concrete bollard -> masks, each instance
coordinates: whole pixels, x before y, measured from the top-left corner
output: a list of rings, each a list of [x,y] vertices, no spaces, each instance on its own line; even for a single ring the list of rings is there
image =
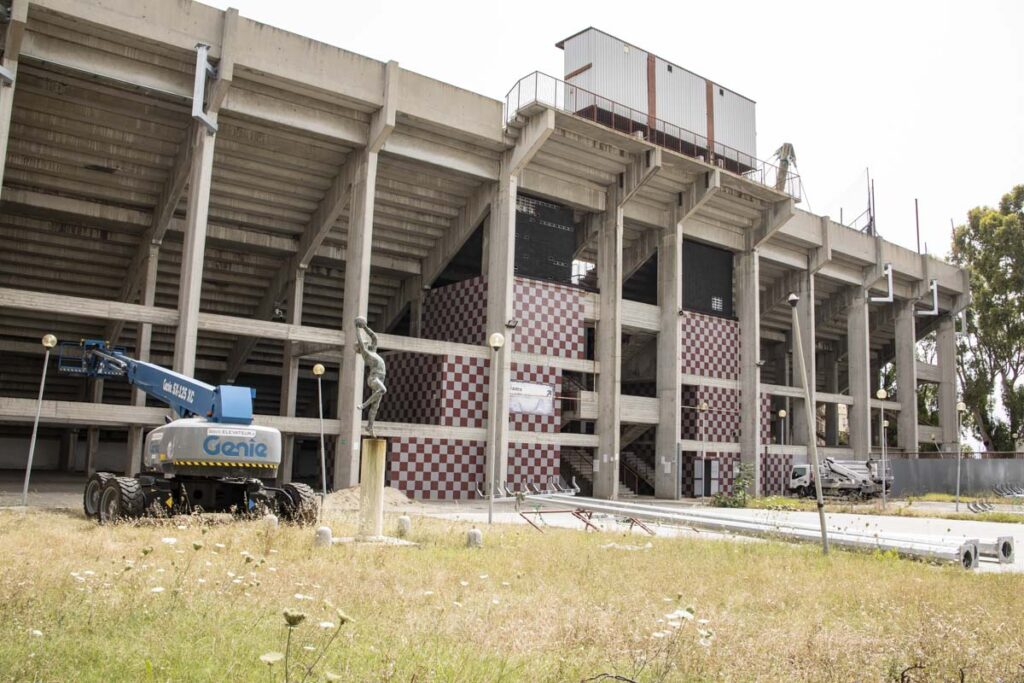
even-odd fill
[[[398,537],[403,538],[407,537],[411,532],[411,518],[405,515],[401,515],[398,519],[397,533]]]
[[[331,528],[326,526],[322,526],[316,529],[315,536],[314,545],[318,547],[326,547],[331,546],[333,541]]]
[[[359,516],[358,539],[363,540],[383,537],[383,509],[385,462],[386,458],[386,441],[382,439],[363,439],[361,453],[360,507]]]
[[[480,548],[483,544],[483,536],[481,531],[474,527],[469,530],[467,534],[467,547],[472,548]]]

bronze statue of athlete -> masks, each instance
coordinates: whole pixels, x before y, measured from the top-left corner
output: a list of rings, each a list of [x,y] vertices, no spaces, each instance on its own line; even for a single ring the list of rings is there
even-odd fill
[[[369,407],[368,422],[368,427],[371,437],[375,437],[374,424],[381,400],[387,391],[384,382],[386,374],[385,360],[377,353],[378,341],[374,332],[368,327],[366,318],[357,317],[355,321],[356,333],[356,350],[362,357],[364,361],[366,382],[372,393],[366,400],[357,407],[361,411]],[[369,339],[364,343],[360,330],[365,330]]]

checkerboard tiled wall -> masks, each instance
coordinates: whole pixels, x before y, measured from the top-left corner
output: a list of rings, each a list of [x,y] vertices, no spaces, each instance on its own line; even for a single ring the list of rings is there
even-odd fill
[[[762,454],[761,484],[763,495],[784,495],[786,481],[793,462],[793,456],[786,454]]]
[[[485,427],[487,415],[489,360],[450,355],[423,361],[424,355],[396,354],[389,359],[389,381],[396,381],[415,399],[410,402],[392,402],[386,415],[382,404],[381,420],[476,428]],[[477,485],[482,486],[485,442],[409,438],[393,440],[389,471],[391,485],[414,497],[433,499],[474,498]],[[582,303],[578,290],[554,284],[517,278],[514,285],[515,315],[520,322],[512,335],[512,350],[566,358],[582,358],[584,353]],[[480,277],[429,291],[424,302],[424,337],[462,343],[481,344],[485,343],[487,282]],[[550,445],[510,443],[507,482],[516,489],[527,483],[544,484],[550,476],[559,475],[559,447]],[[512,380],[552,384],[561,392],[561,370],[534,365],[512,363]],[[556,401],[556,416],[510,415],[510,430],[531,432],[556,432],[560,425],[559,405]]]
[[[476,496],[475,487],[484,482],[485,443],[478,441],[444,440],[413,438],[397,438],[391,440],[389,460],[389,485],[414,498],[433,500],[467,499]]]
[[[514,315],[520,321],[512,335],[512,346],[514,351],[566,358],[582,359],[584,354],[583,303],[579,290],[558,284],[516,277],[514,284]]]
[[[684,311],[680,318],[683,351],[681,360],[683,372],[704,377],[735,380],[739,377],[740,345],[739,325],[737,321],[688,311]]]
[[[424,338],[461,343],[481,345],[486,344],[487,281],[482,277],[477,277],[450,285],[430,290],[424,296],[422,315],[422,334]]]
[[[734,320],[685,311],[680,317],[680,328],[683,342],[681,369],[682,373],[715,379],[738,380],[741,350],[739,324]],[[706,386],[683,386],[682,391],[683,406],[697,406],[702,399],[709,404],[709,410],[704,417],[704,438],[708,443],[723,442],[738,442],[740,433],[740,391],[736,389]],[[696,410],[683,409],[681,416],[682,438],[700,440],[700,415]],[[770,435],[770,397],[766,394],[761,394],[761,443],[767,443]],[[731,462],[722,461],[720,472],[723,488],[731,491],[733,470]],[[689,470],[684,466],[684,477],[689,477],[689,488],[684,480],[684,491],[692,491],[692,463]]]

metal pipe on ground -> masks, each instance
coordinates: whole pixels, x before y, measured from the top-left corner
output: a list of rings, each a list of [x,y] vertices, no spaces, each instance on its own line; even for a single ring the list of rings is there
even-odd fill
[[[820,542],[820,532],[766,525],[762,523],[736,520],[725,520],[679,512],[661,512],[646,506],[613,503],[609,501],[552,495],[547,497],[546,501],[559,506],[579,508],[601,513],[639,518],[664,523],[772,539],[783,539],[813,542]],[[956,544],[947,545],[901,541],[878,537],[864,537],[840,532],[829,536],[836,546],[856,550],[871,550],[894,551],[903,556],[933,561],[954,562],[968,570],[978,567],[978,546],[973,539]]]
[[[830,527],[829,533],[840,533],[872,539],[880,537],[896,541],[905,541],[920,544],[944,546],[961,544],[966,539],[895,533],[887,533],[881,534],[858,530],[846,530]],[[1007,535],[992,539],[978,539],[977,544],[981,558],[992,558],[1003,564],[1013,563],[1015,556],[1015,540]],[[673,514],[677,513],[727,521],[732,521],[737,518],[728,515],[708,510],[688,509],[682,512],[679,508],[618,501],[614,504],[630,511],[646,509]],[[738,520],[762,524],[768,526],[820,532],[819,526],[795,522],[780,522],[772,520]],[[587,499],[573,498],[577,501]]]

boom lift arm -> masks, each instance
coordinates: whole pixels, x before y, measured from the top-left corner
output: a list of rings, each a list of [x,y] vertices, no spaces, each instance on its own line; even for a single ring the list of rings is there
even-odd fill
[[[110,346],[103,340],[88,339],[76,344],[68,342],[61,344],[58,365],[59,372],[96,378],[121,376],[148,395],[167,404],[179,418],[202,417],[214,423],[252,425],[254,389],[229,385],[213,386],[151,363],[134,359],[124,353],[124,348]]]

